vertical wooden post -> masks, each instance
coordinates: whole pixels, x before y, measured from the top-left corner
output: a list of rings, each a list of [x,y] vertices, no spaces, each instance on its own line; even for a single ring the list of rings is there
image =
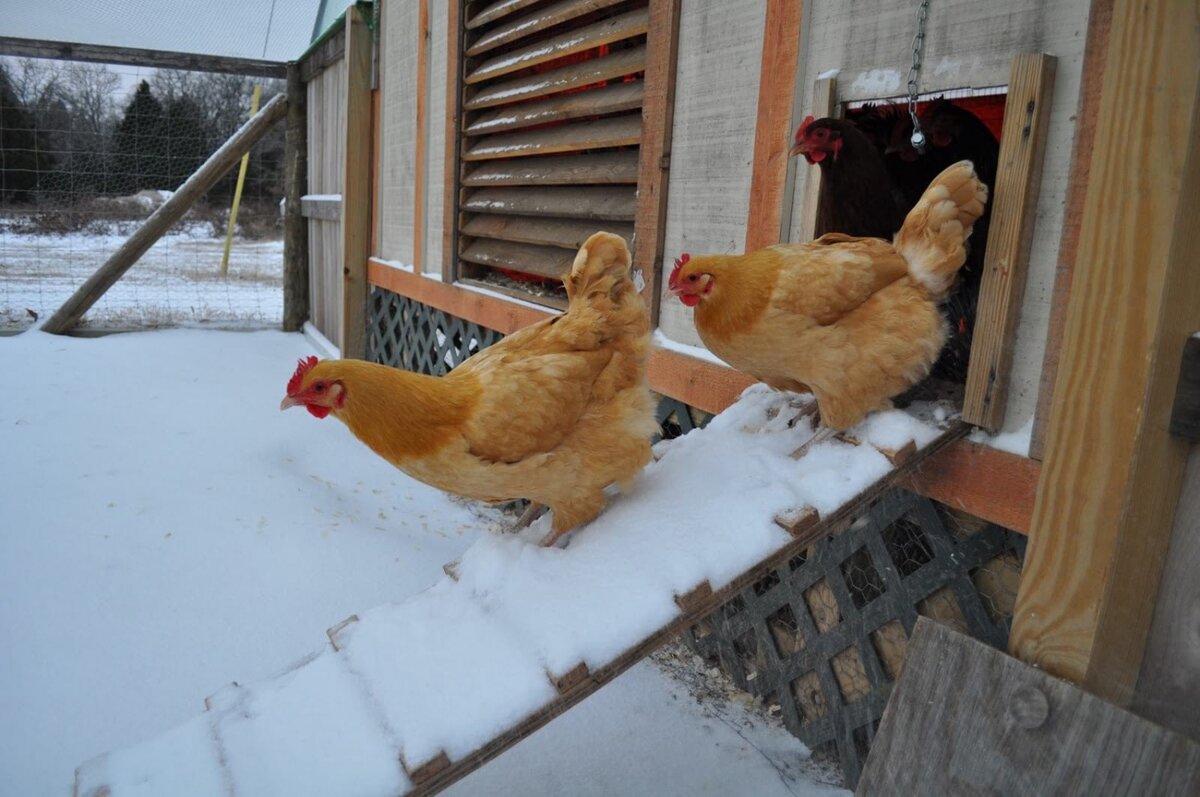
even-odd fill
[[[1194,5],[1170,0],[1118,0],[1114,6],[1088,189],[1045,456],[1010,643],[1013,653],[1056,675],[1078,681],[1110,702],[1128,705],[1137,682],[1160,583],[1188,451],[1187,443],[1169,436],[1168,426],[1185,341],[1200,323],[1200,85],[1200,31]]]
[[[780,242],[786,179],[789,173],[787,160],[791,141],[794,91],[801,33],[802,0],[768,0],[765,16],[758,103],[745,251],[751,251]]]
[[[346,92],[346,134],[344,184],[342,193],[343,255],[343,305],[340,350],[344,358],[363,358],[366,353],[367,264],[370,254],[371,230],[371,165],[372,159],[371,34],[358,8],[353,6],[347,10],[345,52],[347,81]]]
[[[309,316],[309,278],[308,221],[302,214],[301,197],[306,193],[307,179],[307,148],[306,87],[301,78],[299,63],[292,61],[287,66],[287,104],[285,150],[284,270],[283,277],[283,312],[282,327],[284,331],[298,331]]]
[[[427,216],[427,151],[428,123],[427,114],[429,86],[428,71],[428,59],[430,34],[429,11],[429,0],[418,0],[417,59],[415,128],[414,177],[414,200],[413,263],[415,272],[419,273],[426,268],[425,247]]]
[[[652,326],[657,325],[660,300],[660,292],[673,122],[680,0],[650,0],[650,16],[647,37],[647,57],[644,81],[643,122],[638,171],[638,193],[632,259],[633,268],[641,273],[645,283],[642,293],[650,312]]]
[[[1011,69],[992,205],[990,227],[963,406],[963,420],[997,432],[1004,421],[1015,341],[1015,331],[1025,287],[1050,110],[1056,59],[1046,54],[1022,54],[1014,58]]]
[[[456,278],[458,254],[457,245],[460,150],[459,125],[462,101],[461,80],[461,54],[464,32],[461,18],[463,0],[450,0],[446,3],[447,23],[446,115],[445,126],[443,245],[442,280],[448,284]]]

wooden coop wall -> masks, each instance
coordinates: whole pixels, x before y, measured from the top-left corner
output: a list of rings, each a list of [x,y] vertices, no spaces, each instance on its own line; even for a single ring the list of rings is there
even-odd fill
[[[1046,144],[1024,295],[1021,302],[1003,432],[1013,432],[1031,424],[1036,409],[1063,224],[1063,211],[1068,191],[1090,3],[1086,0],[1067,0],[1051,3],[1040,0],[1022,0],[1001,4],[977,0],[932,3],[928,17],[920,91],[925,94],[956,89],[993,87],[1007,84],[1013,59],[1019,53],[1048,53],[1057,59]],[[815,80],[836,71],[836,102],[846,102],[904,96],[911,57],[909,43],[916,24],[915,4],[894,0],[877,0],[868,3],[806,2],[795,118],[802,119],[813,106]],[[803,165],[796,169],[791,218],[798,219],[809,180],[818,171]]]
[[[445,93],[444,87],[418,85],[418,58],[420,2],[382,2],[379,38],[379,87],[383,100],[380,105],[379,138],[378,196],[380,225],[377,253],[381,258],[411,268],[417,259],[414,249],[417,178],[416,144],[418,131],[416,126],[418,94],[428,92],[428,96]],[[444,82],[445,41],[439,44],[434,42],[431,51],[438,54],[431,62],[442,61]],[[430,156],[436,153],[436,147],[424,146],[425,174],[431,174]],[[426,241],[436,231],[427,228]],[[446,14],[432,14],[444,20]]]
[[[307,83],[308,195],[326,197],[322,200],[302,202],[308,209],[310,311],[312,324],[330,340],[340,345],[343,299],[343,227],[340,200],[344,185],[347,66],[344,59],[338,58]]]

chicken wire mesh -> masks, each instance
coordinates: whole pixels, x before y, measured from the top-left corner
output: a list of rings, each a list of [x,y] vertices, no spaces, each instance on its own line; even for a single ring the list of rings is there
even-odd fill
[[[283,89],[282,81],[234,75],[0,56],[0,329],[23,329],[52,313],[249,117],[254,86],[261,86],[261,104]],[[251,151],[227,268],[222,267],[237,168],[223,178],[104,295],[85,318],[85,325],[108,328],[129,328],[182,323],[216,323],[225,326],[278,324],[282,317],[282,269],[283,125],[278,125]]]
[[[686,634],[686,643],[713,666],[717,666],[783,721],[785,726],[819,754],[836,754],[849,787],[856,783],[895,680],[903,670],[909,637],[918,616],[925,616],[998,647],[1007,641],[1026,542],[1022,536],[898,489],[880,498],[848,531],[819,541],[744,591]]]

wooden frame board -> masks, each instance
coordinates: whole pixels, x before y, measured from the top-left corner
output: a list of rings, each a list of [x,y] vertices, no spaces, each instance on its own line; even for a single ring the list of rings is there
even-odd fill
[[[362,358],[366,354],[367,262],[371,255],[372,225],[372,171],[373,135],[371,77],[372,69],[372,43],[371,32],[357,7],[351,6],[346,13],[346,41],[345,58],[347,66],[346,105],[346,147],[342,203],[344,284],[340,353],[345,358]]]

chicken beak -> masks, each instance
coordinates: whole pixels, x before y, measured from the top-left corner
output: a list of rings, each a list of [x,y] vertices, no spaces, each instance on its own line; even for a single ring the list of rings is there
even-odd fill
[[[793,157],[807,153],[807,148],[805,143],[797,143],[789,150],[789,157]]]
[[[298,406],[301,404],[300,400],[292,396],[285,396],[280,404],[280,410],[282,411],[294,406]]]

